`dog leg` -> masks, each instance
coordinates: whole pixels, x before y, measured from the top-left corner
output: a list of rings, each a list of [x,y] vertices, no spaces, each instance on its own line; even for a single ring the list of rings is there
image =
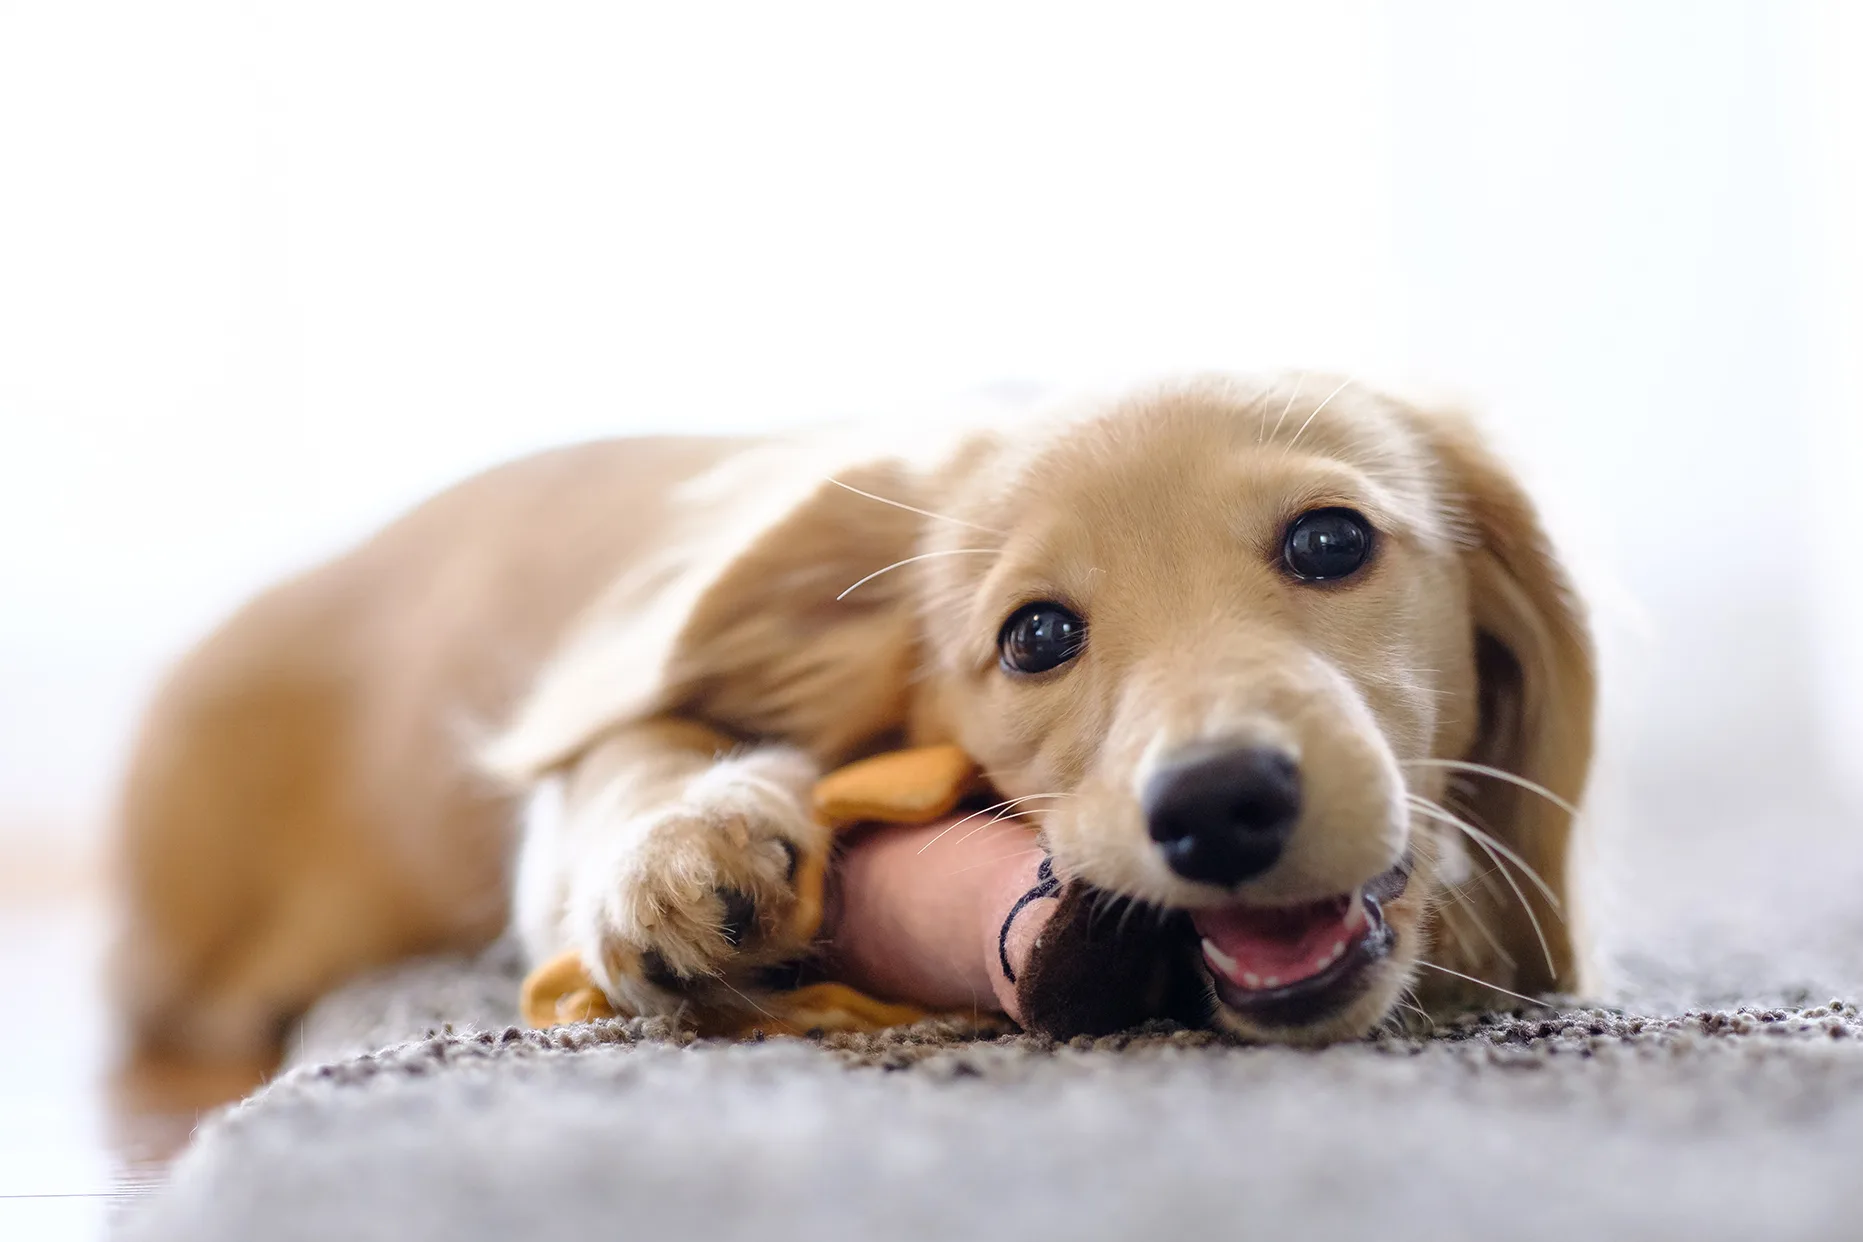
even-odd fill
[[[622,1014],[672,1013],[691,1003],[706,1008],[756,1007],[750,996],[756,971],[805,956],[815,929],[807,876],[820,873],[832,834],[810,815],[810,790],[820,771],[802,751],[777,745],[742,746],[704,725],[662,718],[612,732],[533,794],[518,871],[514,915],[533,964],[567,948],[578,951],[593,978]]]

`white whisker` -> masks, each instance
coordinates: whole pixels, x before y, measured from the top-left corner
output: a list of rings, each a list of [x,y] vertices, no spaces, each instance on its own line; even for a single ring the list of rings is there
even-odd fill
[[[1468,922],[1481,934],[1498,959],[1510,967],[1517,967],[1517,960],[1498,939],[1482,918],[1472,896],[1473,890],[1478,886],[1492,893],[1494,889],[1491,882],[1494,875],[1503,870],[1500,859],[1489,853],[1490,868],[1480,872],[1471,871],[1460,883],[1443,883],[1439,891],[1447,900],[1444,910],[1445,922]],[[1473,812],[1464,812],[1463,825],[1476,827],[1485,832],[1492,832]],[[1453,929],[1459,944],[1466,950],[1466,943],[1458,926]],[[1418,798],[1427,804],[1431,801],[1407,793],[1406,798]],[[1440,804],[1430,803],[1440,809],[1448,809]],[[1432,863],[1440,876],[1440,865]]]
[[[1273,428],[1265,439],[1271,440],[1276,438],[1292,406],[1297,399],[1304,383],[1305,373],[1301,372],[1296,377],[1296,383]]]
[[[827,482],[867,499],[922,516],[983,532],[1002,536],[1006,532],[913,506],[868,492],[845,483],[837,479],[829,478]]]
[[[1495,849],[1521,869],[1544,895],[1556,913],[1560,911],[1560,902],[1555,892],[1536,870],[1508,846],[1491,835],[1476,828],[1439,805],[1417,794],[1405,794],[1406,799],[1413,807],[1430,817],[1458,828],[1478,844]]]
[[[1419,999],[1411,989],[1405,988],[1400,991],[1396,1001],[1397,1006],[1418,1015],[1428,1027],[1434,1027],[1435,1023],[1430,1013],[1419,1004],[1415,1002]]]
[[[1464,959],[1472,959],[1468,938],[1462,925],[1464,921],[1479,923],[1479,918],[1474,912],[1466,894],[1461,891],[1461,885],[1442,883],[1438,890],[1439,907],[1438,914],[1445,933],[1454,940]]]
[[[1452,824],[1465,832],[1490,858],[1518,899],[1531,924],[1544,956],[1550,976],[1556,978],[1558,973],[1547,939],[1535,912],[1518,883],[1502,865],[1486,834],[1481,833],[1433,805],[1418,805],[1419,800],[1412,796],[1413,809]],[[1519,864],[1532,875],[1531,869]]]
[[[1438,767],[1486,775],[1502,780],[1539,795],[1574,817],[1579,816],[1579,810],[1574,804],[1539,784],[1513,773],[1487,765],[1466,761],[1429,758],[1399,761],[1403,764]]]
[[[1024,802],[1046,798],[1062,798],[1070,795],[1058,792],[1026,795],[1002,801],[980,809],[956,821],[942,830],[916,852],[921,855],[951,832],[974,820],[991,812],[1015,807]]]
[[[1294,436],[1283,449],[1284,457],[1296,445],[1305,431],[1322,410],[1342,391],[1353,383],[1352,379],[1348,378],[1339,385],[1312,411],[1301,425]]]
[[[1547,1007],[1543,1000],[1508,990],[1485,980],[1421,959],[1417,959],[1415,965],[1439,971],[1493,990],[1536,1007]]]
[[[1498,958],[1511,968],[1517,966],[1517,960],[1503,945],[1481,917],[1465,887],[1477,881],[1484,881],[1494,872],[1490,871],[1473,877],[1463,885],[1444,886],[1440,891],[1450,904],[1444,908],[1443,917],[1462,950],[1467,953],[1467,944],[1459,925],[1465,920],[1483,937]]]
[[[1123,938],[1127,927],[1134,913],[1138,909],[1139,903],[1129,900],[1123,903],[1125,907],[1115,930],[1114,940],[1118,940]]]
[[[722,977],[722,972],[713,976],[730,991],[766,1017],[779,1023],[783,1020],[777,1015],[764,1007],[755,1000],[731,984]]]
[[[961,845],[986,829],[994,826],[1003,825],[1008,821],[1016,821],[1025,816],[1032,815],[1041,808],[1023,809],[1019,807],[1000,811],[983,824],[971,830],[958,840],[957,844]],[[1007,823],[1009,827],[1026,829],[1028,825],[1020,823]]]
[[[1046,852],[1042,847],[1038,846],[1018,851],[995,858],[988,859],[956,870],[947,874],[947,878],[983,867],[997,864],[1021,857],[1042,854]]]
[[[923,553],[897,561],[864,577],[851,585],[835,597],[838,602],[861,586],[894,569],[913,563],[936,557],[965,554],[996,554],[999,549],[971,548],[960,548]]]

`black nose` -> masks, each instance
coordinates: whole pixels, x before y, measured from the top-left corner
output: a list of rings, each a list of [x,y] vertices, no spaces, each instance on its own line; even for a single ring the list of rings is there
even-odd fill
[[[1265,872],[1277,861],[1300,813],[1301,799],[1298,765],[1288,753],[1272,747],[1243,747],[1189,758],[1157,772],[1146,787],[1143,802],[1150,832],[1173,871],[1188,879],[1230,888]]]

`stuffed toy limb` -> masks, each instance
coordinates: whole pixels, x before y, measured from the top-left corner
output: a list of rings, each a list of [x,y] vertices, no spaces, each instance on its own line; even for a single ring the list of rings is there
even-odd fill
[[[1056,877],[1034,831],[984,810],[961,816],[955,808],[983,788],[976,765],[956,747],[940,746],[878,755],[827,775],[815,787],[815,812],[840,840],[830,876],[828,857],[805,861],[797,870],[797,934],[822,946],[809,966],[817,981],[759,996],[756,1014],[696,1011],[682,1015],[700,1034],[729,1036],[875,1030],[942,1013],[969,1018],[1001,1014],[1029,1029],[1062,1037],[1110,1032],[1156,1016],[1195,1021],[1207,1014],[1206,992],[1195,964],[1193,939],[1172,920],[1123,919],[1094,893]],[[542,964],[525,980],[521,1001],[525,1020],[536,1028],[617,1015],[572,951]]]

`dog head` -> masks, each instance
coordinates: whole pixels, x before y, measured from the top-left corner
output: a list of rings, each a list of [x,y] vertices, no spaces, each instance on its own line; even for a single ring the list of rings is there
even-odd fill
[[[1574,599],[1522,492],[1463,421],[1312,376],[1256,388],[1218,382],[1160,390],[1062,421],[1052,433],[1004,438],[932,486],[917,602],[927,657],[920,716],[956,737],[1042,831],[1060,871],[1119,898],[1188,914],[1199,935],[1220,1022],[1239,1033],[1300,1043],[1361,1035],[1384,1020],[1421,975],[1469,976],[1510,992],[1574,986],[1576,966],[1564,903],[1566,838],[1590,757],[1593,688],[1588,638]]]

